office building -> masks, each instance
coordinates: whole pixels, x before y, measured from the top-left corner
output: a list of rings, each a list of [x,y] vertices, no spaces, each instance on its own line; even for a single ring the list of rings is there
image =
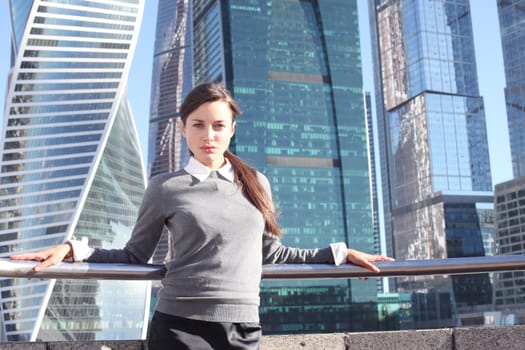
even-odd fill
[[[377,244],[380,244],[381,238],[379,218],[379,206],[376,169],[376,161],[374,139],[374,120],[372,110],[372,101],[370,92],[365,92],[364,99],[365,97],[365,104],[367,132],[367,141],[370,155],[369,160],[371,197],[372,209],[372,229],[375,237],[374,240]],[[381,247],[378,245],[373,250],[377,252],[381,251]]]
[[[483,99],[479,94],[470,10],[468,0],[369,0],[376,89],[378,122],[385,230],[393,256],[398,260],[429,259],[485,255],[483,234],[492,223],[482,219],[492,212],[492,187]],[[414,327],[421,328],[462,325],[462,314],[491,304],[491,284],[488,274],[452,276],[432,276],[399,278],[391,284],[400,293],[413,293],[417,300],[412,300]]]
[[[502,183],[496,184],[494,189],[495,235],[494,239],[496,248],[494,252],[498,255],[514,255],[525,254],[525,249],[523,236],[525,233],[525,175]],[[511,319],[515,322],[521,324],[525,323],[525,273],[522,271],[511,271],[494,273],[494,290],[493,294],[494,298],[495,312],[500,314],[498,319],[502,321]]]
[[[236,133],[230,149],[268,176],[272,185],[274,202],[280,215],[279,221],[284,231],[283,244],[306,248],[323,247],[333,242],[344,241],[354,248],[375,253],[380,246],[374,233],[370,172],[370,154],[368,145],[366,115],[364,104],[358,23],[356,1],[342,0],[298,1],[223,1],[195,0],[192,6],[194,82],[221,81],[230,89],[243,111],[237,122]],[[377,282],[372,280],[320,280],[316,281],[263,281],[261,293],[261,320],[266,334],[282,334],[376,329],[378,324],[377,307]]]
[[[142,19],[144,2],[140,0],[47,0],[9,1],[13,32],[12,63],[1,135],[0,186],[0,255],[6,257],[15,253],[35,251],[53,246],[71,238],[87,240],[91,246],[104,248],[123,247],[133,226],[146,181],[138,137],[126,94],[128,74]],[[78,280],[52,280],[0,278],[2,341],[125,339],[145,338],[150,292],[149,282]]]
[[[496,215],[496,238],[497,254],[524,254],[525,214],[525,74],[522,70],[525,66],[525,54],[520,48],[525,37],[525,28],[523,28],[525,1],[515,0],[497,0],[504,67],[506,81],[505,96],[507,118],[513,175],[513,179],[496,185],[495,190],[494,203]],[[503,319],[508,319],[510,309],[515,323],[525,323],[525,276],[522,271],[495,274],[494,294],[496,309],[504,315]]]
[[[148,148],[148,167],[149,178],[163,173],[176,171],[185,165],[189,157],[189,153],[179,127],[179,108],[183,98],[193,87],[192,60],[191,19],[191,8],[189,0],[159,0],[158,4],[153,63]],[[171,258],[169,247],[169,231],[165,228],[152,258],[152,263],[160,264]],[[161,285],[161,281],[152,281],[152,292],[151,313],[153,313],[157,295]]]
[[[525,177],[521,177],[502,183],[495,185],[495,194],[494,203],[496,210],[496,230],[497,254],[525,254],[523,235],[525,232]],[[510,271],[495,274],[494,293],[494,302],[497,311],[509,313],[509,308],[514,313],[520,324],[525,322],[525,271]]]
[[[407,323],[411,324],[413,322],[411,312],[412,314],[412,303],[413,297],[410,293],[405,294],[391,293],[380,293],[378,296],[378,307],[380,326],[379,330],[388,331],[405,329],[404,324]]]
[[[509,137],[513,174],[515,178],[525,176],[525,69],[525,54],[520,48],[525,36],[525,30],[522,25],[525,15],[523,12],[523,6],[525,6],[525,1],[519,0],[497,0],[504,67],[506,84],[505,91],[505,96]]]
[[[150,123],[148,159],[149,177],[179,169],[186,164],[188,154],[185,143],[179,130],[179,124],[178,111],[181,101],[193,86],[192,67],[191,21],[190,0],[159,0],[158,5],[153,64],[150,115]]]

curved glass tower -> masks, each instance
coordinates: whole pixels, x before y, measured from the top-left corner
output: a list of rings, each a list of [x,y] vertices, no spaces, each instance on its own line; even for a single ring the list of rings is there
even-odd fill
[[[92,247],[122,247],[131,231],[146,182],[139,142],[126,95],[126,82],[141,23],[144,3],[140,0],[46,0],[10,1],[13,41],[12,62],[2,134],[0,138],[1,149],[0,198],[0,254],[5,257],[14,253],[40,250],[72,238],[88,240]],[[75,280],[33,280],[4,278],[0,280],[2,333],[4,341],[120,339],[144,338],[149,304],[149,282]]]

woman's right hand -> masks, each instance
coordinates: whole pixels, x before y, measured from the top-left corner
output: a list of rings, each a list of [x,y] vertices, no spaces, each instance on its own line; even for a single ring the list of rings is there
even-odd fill
[[[26,253],[18,254],[10,256],[10,260],[24,260],[37,261],[41,263],[33,267],[33,271],[37,272],[49,266],[55,265],[63,261],[64,259],[69,258],[73,255],[73,246],[69,243],[64,243],[48,249],[42,251],[31,253]]]

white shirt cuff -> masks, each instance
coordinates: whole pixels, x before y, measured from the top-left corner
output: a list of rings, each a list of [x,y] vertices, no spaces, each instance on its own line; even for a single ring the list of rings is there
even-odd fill
[[[89,256],[93,253],[94,249],[89,247],[88,244],[84,241],[72,240],[68,240],[68,242],[72,245],[73,249],[73,261],[78,262],[86,260]]]
[[[342,242],[337,242],[339,243],[331,243],[330,246],[331,251],[333,256],[335,265],[338,266],[346,262],[347,261],[348,249],[346,243]]]

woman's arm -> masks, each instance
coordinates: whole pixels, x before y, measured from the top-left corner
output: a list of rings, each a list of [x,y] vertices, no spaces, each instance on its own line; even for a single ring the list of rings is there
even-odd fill
[[[146,263],[148,259],[140,259],[126,248],[122,249],[109,249],[91,248],[85,243],[81,241],[68,241],[51,248],[33,253],[23,253],[10,256],[10,260],[24,260],[37,261],[41,263],[32,268],[36,273],[49,266],[55,265],[63,261],[73,262],[77,261],[119,263],[134,264],[141,264]]]
[[[340,261],[346,262],[369,269],[372,272],[378,273],[381,271],[372,263],[377,262],[383,262],[394,261],[394,259],[386,256],[365,253],[354,249],[348,249],[344,243],[332,245],[326,248],[312,249],[303,249],[287,247],[281,244],[279,240],[266,236],[263,239],[263,264],[301,263],[320,263],[339,264]],[[341,249],[338,253],[334,248],[344,246],[343,254],[347,255],[341,258]]]
[[[372,262],[382,262],[393,261],[394,259],[386,256],[369,254],[352,249],[348,249],[345,243],[335,243],[326,248],[314,249],[303,249],[287,247],[281,244],[279,239],[266,231],[263,236],[263,264],[296,263],[327,263],[339,265],[344,262],[351,263],[366,268],[378,274],[379,270]],[[263,174],[258,173],[261,184],[266,191],[271,201],[271,188],[268,180]]]
[[[288,247],[281,244],[279,239],[271,237],[270,234],[265,234],[263,238],[263,264],[304,263],[334,263],[334,258],[330,248],[318,249],[304,249]]]

